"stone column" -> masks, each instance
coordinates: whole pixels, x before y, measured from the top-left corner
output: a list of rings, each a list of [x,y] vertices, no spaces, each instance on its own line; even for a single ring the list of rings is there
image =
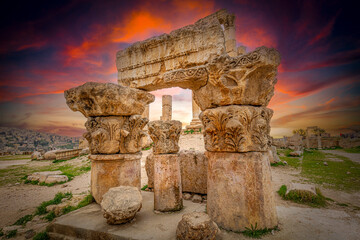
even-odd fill
[[[146,134],[143,129],[148,122],[148,118],[143,118],[141,115],[149,104],[154,101],[154,96],[144,91],[109,83],[105,84],[101,83],[86,83],[84,85],[65,91],[65,96],[68,106],[74,111],[80,111],[87,119],[85,126],[87,131],[84,135],[88,142],[91,155],[88,157],[92,160],[91,177],[91,192],[96,202],[100,203],[104,194],[111,188],[121,186],[134,186],[140,189],[141,179],[141,140]]]
[[[164,212],[181,210],[183,206],[182,197],[182,189],[180,167],[178,154],[179,148],[178,143],[182,125],[180,121],[163,121],[153,121],[149,123],[149,132],[154,144],[153,148],[154,158],[154,210]]]
[[[142,154],[140,153],[135,154],[122,154],[100,155],[91,155],[88,157],[92,160],[91,171],[91,192],[96,202],[101,203],[102,197],[110,188],[120,186],[133,186],[141,189],[141,164],[140,162]]]
[[[162,113],[161,120],[164,121],[168,121],[172,119],[172,96],[170,95],[163,95],[162,98]]]
[[[194,132],[199,132],[203,127],[201,122],[199,118],[200,112],[201,114],[201,110],[200,108],[196,103],[194,99],[194,95],[192,92],[192,120],[189,125],[186,126],[186,130],[194,130]]]
[[[209,81],[206,85],[193,92],[202,110],[200,118],[204,126],[204,140],[208,162],[207,185],[207,212],[211,218],[218,226],[228,230],[240,232],[257,225],[257,229],[274,228],[278,223],[274,194],[271,181],[271,175],[269,149],[271,141],[270,135],[270,120],[273,114],[272,110],[266,107],[272,96],[276,79],[276,70],[280,62],[280,56],[276,50],[263,47],[244,55],[240,55],[235,58],[229,58],[228,63],[223,57],[215,58],[208,66]],[[251,71],[246,67],[251,65]]]

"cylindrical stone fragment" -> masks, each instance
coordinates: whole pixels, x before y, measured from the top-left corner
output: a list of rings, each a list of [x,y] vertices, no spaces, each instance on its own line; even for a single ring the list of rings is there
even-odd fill
[[[208,159],[207,198],[207,211],[212,220],[216,222],[218,226],[230,231],[244,231],[246,227],[257,226],[257,229],[272,228],[278,225],[276,209],[271,181],[271,173],[268,152],[229,153],[223,152],[205,152]]]
[[[92,160],[91,171],[91,192],[96,202],[100,203],[104,194],[111,188],[121,186],[131,186],[141,188],[141,168],[140,161],[142,154],[138,153],[139,154],[125,154],[103,155],[90,155],[90,159]]]
[[[162,116],[161,120],[163,121],[167,121],[172,119],[172,96],[170,95],[163,95],[162,98]]]
[[[180,168],[178,156],[177,154],[163,154],[159,155],[154,155],[154,209],[161,212],[176,211],[181,210],[183,206]]]

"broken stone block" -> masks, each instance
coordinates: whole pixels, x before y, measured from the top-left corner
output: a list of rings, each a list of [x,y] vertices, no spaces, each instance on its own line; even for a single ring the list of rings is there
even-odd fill
[[[81,112],[85,117],[98,116],[120,116],[141,115],[144,111],[146,105],[154,101],[155,99],[154,95],[142,90],[126,87],[111,83],[106,83],[88,82],[82,85],[65,91],[64,94],[67,104],[71,110]]]
[[[201,203],[202,201],[202,197],[200,195],[196,194],[192,197],[192,202],[197,203]]]
[[[63,176],[65,175],[60,175],[63,173],[60,171],[45,171],[43,172],[37,172],[33,173],[27,177],[27,180],[32,181],[39,181],[40,183],[45,182],[46,182],[47,178],[51,176]],[[56,178],[58,177],[54,177]]]
[[[153,150],[153,154],[158,154],[177,153],[179,150],[179,146],[178,144],[182,127],[182,122],[174,120],[168,121],[164,121],[158,120],[156,121],[152,121],[148,124],[150,136],[154,143]]]
[[[250,228],[256,225],[258,229],[277,227],[278,222],[275,203],[275,199],[271,181],[271,173],[270,164],[268,158],[269,152],[263,152],[234,153],[224,152],[205,152],[208,159],[207,208],[207,212],[212,220],[216,222],[218,226],[231,231],[244,231],[246,227]]]
[[[108,192],[104,194],[103,198],[100,205],[103,213],[103,215],[106,220],[108,224],[122,224],[131,221],[135,216],[137,212],[141,210],[142,204],[142,196],[140,191],[137,187],[125,186],[121,186],[119,187],[111,188]]]
[[[34,160],[40,160],[44,159],[43,155],[39,152],[38,151],[34,151],[31,156],[31,159]]]
[[[301,151],[292,151],[294,152],[290,152],[289,155],[294,157],[298,157],[302,156],[303,152]]]
[[[313,185],[307,184],[295,183],[291,183],[289,187],[290,188],[287,188],[286,196],[290,191],[305,192],[314,196],[316,196],[317,195],[315,186]]]
[[[57,150],[51,150],[53,151],[49,151],[44,154],[44,159],[47,160],[55,160],[56,158],[56,154],[55,154]]]
[[[220,231],[216,223],[211,220],[209,216],[205,213],[201,212],[194,212],[188,213],[183,215],[181,220],[178,224],[176,232],[176,236],[178,240],[189,240],[200,239],[215,240],[217,235]]]
[[[103,155],[91,155],[88,157],[92,160],[91,171],[91,192],[96,202],[100,203],[104,194],[111,188],[121,186],[132,186],[136,187],[140,190],[141,180],[141,166],[140,161],[142,153],[136,154],[125,154]]]
[[[271,152],[269,156],[270,160],[270,163],[276,163],[280,162],[280,159],[277,153],[277,151],[276,146],[270,146],[272,147],[268,150]]]
[[[180,167],[178,158],[177,154],[160,154],[158,155],[154,155],[154,210],[164,212],[181,210],[183,206],[182,191],[181,182]]]
[[[121,116],[99,117],[89,117],[85,125],[87,132],[83,134],[89,143],[91,154],[105,154],[128,153],[136,153],[140,151],[142,147],[141,138],[147,135],[143,129],[149,120],[146,118],[142,118],[141,115],[134,115],[132,116]]]
[[[200,118],[204,126],[204,135],[205,147],[208,151],[231,152],[237,152],[268,151],[269,145],[271,141],[270,135],[270,121],[273,114],[273,110],[263,107],[230,105],[206,110],[200,114]]]
[[[68,181],[68,177],[64,175],[51,175],[47,177],[45,181],[46,184],[58,183],[62,182],[66,182]]]
[[[208,81],[206,85],[193,91],[195,101],[203,111],[210,108],[214,108],[227,105],[240,105],[267,106],[274,93],[274,87],[277,81],[277,68],[280,63],[280,57],[279,53],[276,49],[264,47],[259,47],[252,52],[234,57],[227,55],[220,55],[205,66],[208,73]]]
[[[148,180],[148,188],[153,188],[154,186],[154,155],[155,154],[151,153],[146,157],[145,168],[147,174]]]
[[[179,157],[180,168],[181,170],[182,190],[185,192],[190,192],[195,193],[206,194],[207,184],[207,169],[208,161],[203,151],[187,150],[181,150],[178,155]]]

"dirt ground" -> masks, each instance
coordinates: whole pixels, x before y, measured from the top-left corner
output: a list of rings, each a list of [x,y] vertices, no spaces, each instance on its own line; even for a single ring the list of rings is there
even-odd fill
[[[326,197],[328,197],[343,205],[331,203],[325,208],[321,208],[321,213],[316,209],[303,205],[283,200],[280,197],[277,193],[275,194],[278,211],[287,212],[293,219],[284,225],[280,221],[280,226],[286,226],[286,228],[296,228],[298,224],[312,218],[317,220],[321,214],[321,223],[316,227],[321,228],[313,234],[311,239],[326,239],[326,232],[333,231],[336,229],[340,232],[339,239],[353,239],[355,233],[360,234],[360,192],[346,192],[323,188],[318,186]],[[57,192],[65,192],[72,191],[74,194],[88,192],[90,189],[90,172],[76,177],[71,181],[67,183],[50,187],[19,183],[4,186],[0,187],[0,224],[0,228],[13,224],[16,220],[25,215],[34,213],[37,206],[42,202],[52,199]],[[281,185],[293,182],[303,182],[304,179],[300,176],[299,170],[289,167],[272,167],[273,191],[277,191]],[[187,149],[204,150],[203,136],[200,134],[187,134],[180,137],[180,149]],[[142,151],[142,187],[147,183],[146,171],[144,167],[146,157],[152,150]],[[294,208],[300,208],[304,209],[303,214],[290,215]],[[348,155],[351,153],[343,153],[355,162],[359,155]],[[344,217],[338,221],[334,220],[334,211]],[[44,163],[31,161],[23,164],[37,164],[41,165],[46,164],[51,164],[51,162]],[[276,236],[270,236],[271,239],[277,239]],[[327,218],[332,220],[327,223]],[[340,154],[341,150],[335,153]],[[343,232],[341,229],[347,229]]]

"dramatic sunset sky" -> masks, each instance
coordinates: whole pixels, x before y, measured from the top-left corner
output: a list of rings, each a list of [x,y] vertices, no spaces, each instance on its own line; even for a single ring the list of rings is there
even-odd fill
[[[237,44],[246,46],[249,52],[262,45],[278,48],[282,57],[275,94],[269,105],[275,112],[271,123],[273,136],[291,135],[293,129],[317,125],[337,135],[342,129],[360,125],[360,46],[359,15],[357,7],[346,1],[264,1],[246,0],[220,1],[196,1],[184,0],[162,1],[83,1],[5,1],[1,3],[0,72],[0,126],[25,128],[71,136],[80,136],[84,130],[85,117],[78,112],[73,112],[67,107],[63,94],[64,90],[77,86],[89,81],[116,83],[117,75],[115,60],[116,51],[123,49],[135,42],[185,26],[224,7],[236,15]],[[157,120],[161,114],[161,97],[164,93],[173,95],[173,118],[187,123],[191,121],[191,91],[179,88],[155,91],[156,101],[151,105],[150,120]]]

